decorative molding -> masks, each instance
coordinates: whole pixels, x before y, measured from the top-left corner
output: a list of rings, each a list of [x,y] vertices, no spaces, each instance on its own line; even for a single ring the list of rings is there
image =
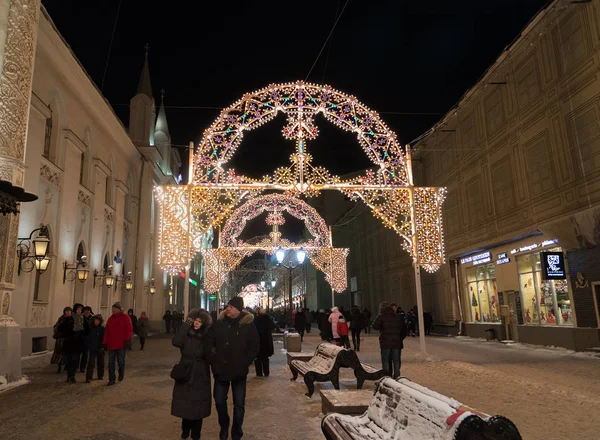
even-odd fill
[[[46,326],[48,305],[44,304],[34,304],[31,308],[31,312],[30,316],[29,325],[31,327],[37,328]]]
[[[40,167],[40,176],[45,180],[53,185],[58,188],[60,188],[62,171],[57,167],[49,162],[49,161],[43,158]]]
[[[107,177],[111,175],[111,171],[109,167],[99,158],[98,157],[94,157],[93,162],[94,166],[99,170]]]
[[[40,6],[40,0],[13,0],[9,2],[8,21],[4,51],[2,71],[0,75],[0,154],[22,161],[24,157],[33,71],[33,67],[38,17]]]
[[[87,206],[90,207],[92,206],[92,200],[90,191],[84,190],[80,187],[79,191],[78,192],[78,201]]]
[[[105,206],[104,211],[104,216],[105,220],[111,222],[111,223],[115,223],[115,211],[111,208],[107,206]]]
[[[8,314],[10,307],[10,296],[9,292],[4,292],[1,305],[0,316],[4,315],[8,315]]]

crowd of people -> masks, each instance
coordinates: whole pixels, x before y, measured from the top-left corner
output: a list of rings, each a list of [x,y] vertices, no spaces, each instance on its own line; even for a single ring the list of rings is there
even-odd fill
[[[105,371],[105,355],[108,351],[108,385],[115,385],[117,381],[123,381],[125,373],[125,351],[132,349],[132,337],[135,332],[139,338],[142,351],[149,332],[149,320],[147,314],[143,311],[139,319],[134,315],[133,310],[129,309],[126,314],[119,301],[112,306],[112,313],[104,326],[104,317],[100,314],[93,314],[92,308],[78,303],[70,307],[65,307],[62,315],[57,321],[53,328],[53,337],[56,341],[51,363],[57,365],[57,373],[60,374],[64,366],[67,376],[67,383],[76,383],[76,372],[85,373],[85,382],[90,383],[93,379],[95,370],[97,380],[103,380]],[[118,366],[118,379],[115,368],[115,362]]]

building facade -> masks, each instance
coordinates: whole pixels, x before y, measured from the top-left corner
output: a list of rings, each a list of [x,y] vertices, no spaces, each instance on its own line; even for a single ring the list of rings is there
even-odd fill
[[[17,237],[28,237],[32,231],[43,226],[49,230],[48,269],[41,273],[22,263],[23,269],[15,278],[9,313],[20,327],[21,339],[20,356],[53,348],[52,328],[65,307],[78,303],[91,306],[94,312],[109,316],[113,302],[120,301],[125,308],[133,308],[136,313],[146,311],[155,327],[162,328],[162,315],[169,302],[165,278],[154,255],[154,230],[158,221],[152,190],[156,184],[177,183],[181,161],[177,150],[172,148],[165,110],[162,101],[157,118],[150,80],[147,53],[137,91],[131,101],[129,131],[123,125],[62,38],[43,6],[39,21],[26,147],[24,189],[39,196],[38,201],[22,204]],[[76,270],[84,261],[89,274],[85,281],[78,281]],[[106,279],[112,276],[117,279],[113,286],[107,286]],[[152,282],[156,293],[149,293]],[[126,280],[133,282],[128,290]]]
[[[487,330],[493,327],[498,338],[506,338],[529,343],[560,346],[578,350],[600,346],[597,281],[600,235],[600,82],[597,74],[600,61],[600,1],[588,2],[551,2],[532,21],[452,110],[414,145],[417,185],[444,186],[448,189],[444,210],[447,253],[450,263],[436,275],[424,277],[425,302],[442,313],[437,320],[451,331],[456,331],[455,322],[463,321],[462,334],[484,338]]]

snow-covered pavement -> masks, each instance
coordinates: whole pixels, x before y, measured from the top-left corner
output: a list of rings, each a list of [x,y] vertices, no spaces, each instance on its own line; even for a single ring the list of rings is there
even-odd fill
[[[417,338],[407,338],[403,357],[402,374],[416,382],[483,412],[505,415],[515,422],[525,439],[566,439],[591,440],[600,438],[598,411],[600,407],[600,359],[575,354],[562,350],[539,349],[523,346],[505,346],[499,343],[461,338],[427,337],[428,357],[420,356]],[[48,364],[50,355],[23,360],[24,371],[31,383],[0,393],[0,440],[18,439],[59,438],[67,440],[154,439],[178,438],[180,421],[170,415],[172,381],[169,377],[170,368],[178,359],[178,351],[171,346],[169,338],[162,336],[149,339],[144,352],[136,350],[127,354],[126,380],[114,387],[106,387],[104,382],[83,383],[80,374],[76,385],[65,384],[65,374],[57,375],[55,367]],[[291,440],[320,439],[321,404],[319,390],[323,388],[332,389],[332,384],[317,384],[312,400],[305,397],[306,388],[301,379],[291,382],[281,343],[276,343],[276,355],[272,359],[272,375],[268,378],[249,376],[244,439],[266,440],[281,439]],[[365,336],[359,355],[361,360],[376,365],[380,365],[377,334]],[[216,438],[218,430],[215,411],[204,424],[203,438]],[[340,383],[342,389],[354,389],[356,382],[351,371],[343,368]],[[314,334],[305,338],[304,351],[313,351],[320,339]],[[373,389],[373,382],[366,382],[365,389]]]

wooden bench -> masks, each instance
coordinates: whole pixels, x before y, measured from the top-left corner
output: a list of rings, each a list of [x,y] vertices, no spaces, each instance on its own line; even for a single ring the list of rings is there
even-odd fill
[[[405,378],[395,381],[390,378],[383,378],[378,383],[372,400],[366,412],[360,416],[352,416],[335,413],[328,414],[322,421],[322,432],[327,440],[382,440],[405,439],[418,440],[422,439],[439,440],[522,440],[518,430],[511,421],[501,416],[490,416],[467,407],[452,399],[434,392]]]
[[[376,381],[390,374],[386,370],[380,369],[360,361],[355,351],[349,349],[349,352],[345,358],[348,362],[348,365],[344,365],[354,370],[354,373],[357,380],[357,389],[361,390],[366,380]]]
[[[312,357],[309,361],[294,360],[290,362],[290,369],[293,376],[291,380],[295,381],[300,373],[303,377],[308,389],[307,396],[312,397],[314,390],[314,382],[331,382],[336,389],[339,389],[339,368],[349,363],[346,358],[349,350],[327,343],[320,343]]]

